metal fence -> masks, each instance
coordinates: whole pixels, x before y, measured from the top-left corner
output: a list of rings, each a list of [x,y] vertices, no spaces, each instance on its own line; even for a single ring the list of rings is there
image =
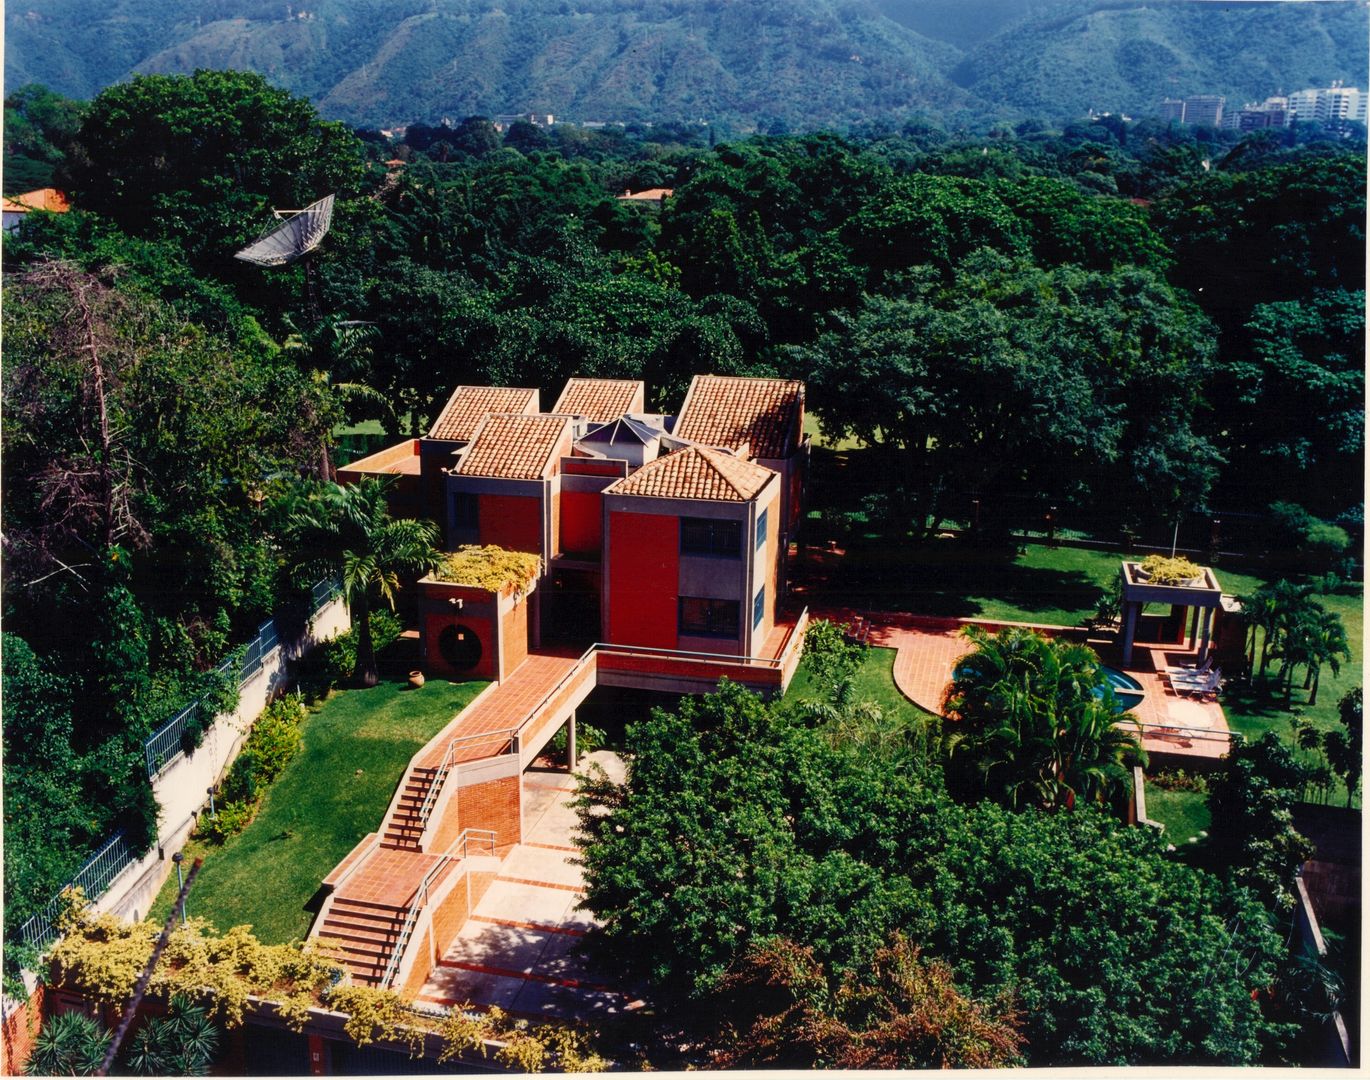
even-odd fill
[[[74,887],[80,887],[87,898],[93,901],[99,898],[118,875],[141,857],[143,852],[130,843],[124,831],[120,829],[95,853],[47,905],[20,927],[18,937],[26,945],[42,948],[56,935],[53,924],[64,908],[63,894]],[[201,717],[202,710],[209,707],[199,698],[162,724],[145,742],[145,757],[149,779],[153,778],[183,754],[183,738],[188,726],[201,720],[212,723],[214,716]],[[216,669],[219,674],[228,675],[237,667],[239,689],[260,670],[265,660],[281,644],[276,619],[271,619],[259,626],[257,636],[247,645],[240,660],[236,655],[226,658]],[[311,617],[315,616],[341,590],[337,579],[322,579],[311,588]]]
[[[123,870],[137,861],[141,853],[128,840],[123,830],[119,830],[85,864],[57,896],[21,926],[17,934],[23,944],[37,948],[45,946],[56,934],[54,923],[63,910],[66,902],[63,895],[69,888],[80,887],[87,898],[93,900],[99,897]]]
[[[214,718],[200,715],[205,707],[203,699],[197,699],[161,725],[144,743],[147,774],[151,780],[184,753],[186,729],[193,724],[212,723]],[[216,670],[221,675],[230,674],[237,663],[239,690],[260,671],[265,661],[280,644],[279,628],[275,618],[260,624],[257,634],[245,647],[240,660],[230,657],[225,659]],[[316,615],[341,589],[336,579],[323,579],[311,587],[311,617]]]

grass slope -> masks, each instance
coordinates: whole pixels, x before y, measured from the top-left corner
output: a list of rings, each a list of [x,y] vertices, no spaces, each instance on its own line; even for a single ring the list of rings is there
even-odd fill
[[[207,918],[222,930],[250,923],[261,941],[280,944],[304,936],[314,915],[310,903],[322,880],[362,837],[376,829],[410,758],[487,684],[480,682],[452,683],[436,680],[415,691],[395,680],[368,690],[337,691],[305,723],[303,749],[269,791],[258,816],[246,830],[220,848],[193,842],[186,849],[187,858],[202,854],[206,860],[188,901],[188,912]],[[177,889],[174,874],[155,902],[150,917],[161,920],[169,912]]]
[[[1165,837],[1167,842],[1179,846],[1198,836],[1200,831],[1207,831],[1211,822],[1206,793],[1186,791],[1169,791],[1148,784],[1145,794],[1148,819],[1163,823],[1166,827]]]

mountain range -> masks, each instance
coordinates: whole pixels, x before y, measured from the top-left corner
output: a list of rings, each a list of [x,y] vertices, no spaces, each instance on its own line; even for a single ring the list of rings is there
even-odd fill
[[[530,111],[579,120],[704,120],[741,126],[780,123],[802,128],[929,114],[969,122],[1034,116],[1057,122],[1095,110],[1147,114],[1163,96],[1221,92],[1234,102],[1337,80],[1366,87],[1369,22],[1364,0],[1330,3],[1101,0],[18,0],[5,6],[5,80],[9,88],[36,81],[69,96],[86,97],[135,73],[180,73],[202,68],[248,68],[314,101],[324,115],[366,126]]]

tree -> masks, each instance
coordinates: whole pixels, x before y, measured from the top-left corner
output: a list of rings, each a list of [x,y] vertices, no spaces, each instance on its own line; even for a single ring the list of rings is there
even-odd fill
[[[1021,1021],[1009,997],[983,1003],[968,997],[956,986],[950,965],[923,957],[919,948],[897,932],[889,945],[877,950],[868,969],[847,972],[834,992],[811,950],[781,938],[752,947],[721,985],[721,1012],[727,1019],[711,1064],[715,1068],[810,1068],[867,1069],[992,1068],[1021,1064]],[[739,1027],[740,1018],[747,1018],[751,1025]]]
[[[348,190],[361,178],[364,156],[359,142],[339,123],[320,120],[309,101],[272,86],[264,78],[249,71],[200,71],[188,76],[146,75],[107,88],[90,103],[59,179],[81,206],[110,219],[131,235],[176,238],[200,265],[220,265],[232,251],[254,237],[272,207],[299,208],[327,194]]]
[[[1029,1065],[1117,1064],[1165,1061],[1255,1062],[1290,1032],[1265,1020],[1254,992],[1273,981],[1284,941],[1252,896],[1167,856],[1161,839],[1082,804],[1074,813],[1010,812],[988,801],[962,806],[948,799],[934,770],[915,770],[881,755],[844,753],[811,729],[733,685],[713,696],[683,701],[677,714],[658,712],[628,728],[629,772],[623,786],[601,777],[586,788],[580,811],[588,907],[604,924],[603,946],[616,961],[650,979],[664,1008],[686,996],[671,1021],[698,1027],[687,1036],[713,1045],[732,998],[717,996],[730,974],[745,970],[747,953],[784,937],[817,965],[776,965],[739,992],[749,1011],[732,1014],[748,1047],[770,1037],[782,1058],[797,1014],[790,1007],[805,998],[855,1032],[850,1052],[890,1061],[904,1046],[901,982],[923,978],[912,955],[889,956],[896,930],[953,971],[956,992],[983,1005],[1014,991]],[[932,989],[921,1022],[963,1015],[954,999]],[[848,1013],[833,1008],[848,972],[860,988]],[[799,994],[778,985],[785,971],[797,973]],[[753,1040],[748,1027],[753,1007],[762,1024]]]
[[[1257,742],[1236,744],[1223,759],[1223,769],[1209,780],[1209,804],[1212,816],[1210,845],[1233,882],[1249,888],[1267,904],[1286,912],[1295,902],[1291,885],[1296,871],[1312,854],[1311,844],[1294,829],[1291,807],[1307,773],[1274,731],[1268,732]]]
[[[1057,643],[1032,632],[1009,627],[993,636],[976,626],[964,631],[977,648],[959,661],[945,703],[948,751],[963,783],[978,775],[976,787],[1012,807],[1073,808],[1079,798],[1099,804],[1130,788],[1130,759],[1145,760],[1138,735],[1125,730],[1095,654],[1086,646]]]
[[[434,546],[439,532],[431,522],[390,518],[382,481],[366,477],[351,485],[323,484],[307,489],[288,511],[297,571],[314,581],[326,573],[339,574],[357,636],[356,683],[363,688],[377,685],[378,672],[369,617],[373,592],[393,608],[402,575],[423,573],[436,568],[442,557]]]
[[[181,995],[173,995],[167,1017],[150,1019],[131,1039],[125,1052],[126,1067],[134,1076],[207,1076],[219,1046],[219,1031],[203,1007],[196,1005]]]
[[[1332,729],[1323,735],[1323,744],[1330,764],[1343,779],[1347,792],[1348,809],[1362,780],[1363,759],[1362,687],[1358,687],[1344,695],[1339,704],[1339,717],[1343,730]]]
[[[1311,687],[1308,705],[1316,705],[1321,669],[1324,664],[1331,668],[1334,676],[1340,674],[1340,659],[1350,660],[1352,655],[1346,629],[1338,613],[1320,609],[1313,613],[1304,633],[1304,655],[1309,677],[1305,682],[1305,688]]]

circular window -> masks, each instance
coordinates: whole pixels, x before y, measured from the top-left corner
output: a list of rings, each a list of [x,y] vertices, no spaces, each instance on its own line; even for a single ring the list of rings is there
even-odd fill
[[[443,660],[455,671],[466,671],[475,667],[480,661],[483,650],[479,637],[476,632],[468,627],[459,624],[446,627],[439,635],[438,648]]]

